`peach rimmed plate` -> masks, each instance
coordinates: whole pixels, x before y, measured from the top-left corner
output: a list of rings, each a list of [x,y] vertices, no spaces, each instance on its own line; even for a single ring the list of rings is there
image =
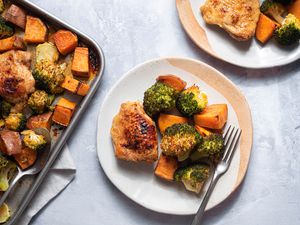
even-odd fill
[[[196,84],[209,95],[209,104],[218,103],[227,103],[229,111],[228,123],[240,127],[243,131],[241,141],[228,171],[219,181],[207,207],[209,209],[217,205],[227,198],[239,185],[242,181],[246,172],[250,156],[252,144],[252,121],[249,107],[245,98],[238,88],[222,74],[213,68],[201,62],[190,59],[178,58],[163,58],[149,61],[137,66],[128,72],[115,84],[107,95],[101,107],[98,118],[97,149],[98,157],[105,174],[118,189],[135,202],[147,208],[158,212],[171,214],[182,215],[195,214],[198,208],[200,201],[200,197],[185,190],[182,185],[170,182],[166,182],[154,176],[153,172],[155,165],[143,163],[134,163],[117,160],[114,155],[114,151],[110,135],[110,130],[113,117],[118,113],[121,103],[129,101],[143,100],[143,92],[154,83],[157,76],[161,74],[175,74],[179,76],[188,83],[188,85]]]
[[[209,54],[217,58],[235,65],[248,68],[265,68],[284,65],[300,59],[300,44],[285,47],[279,46],[273,38],[266,44],[264,46],[259,43],[253,37],[250,41],[242,42],[237,41],[230,37],[227,32],[215,25],[209,25],[205,23],[200,12],[200,7],[206,0],[176,0],[177,9],[182,26],[188,35],[196,45]]]

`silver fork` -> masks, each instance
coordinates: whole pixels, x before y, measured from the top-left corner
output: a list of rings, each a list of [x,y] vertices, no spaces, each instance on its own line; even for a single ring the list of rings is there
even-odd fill
[[[224,148],[225,146],[224,154],[221,160],[215,168],[212,179],[200,205],[200,206],[191,224],[192,225],[199,225],[201,224],[204,213],[205,208],[216,184],[221,176],[227,171],[229,167],[236,149],[241,135],[242,130],[238,128],[232,127],[234,126],[229,126],[229,127],[225,133],[224,138]]]

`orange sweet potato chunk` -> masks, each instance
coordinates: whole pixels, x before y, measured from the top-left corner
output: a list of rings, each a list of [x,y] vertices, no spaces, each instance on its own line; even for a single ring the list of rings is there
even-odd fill
[[[2,52],[14,49],[19,50],[25,50],[26,48],[26,46],[23,40],[23,38],[17,36],[13,36],[5,39],[1,39],[0,42],[0,52]]]
[[[27,128],[32,130],[36,128],[45,128],[49,130],[51,129],[51,124],[52,120],[51,120],[53,112],[49,112],[42,114],[34,116],[33,116],[28,119],[26,124]]]
[[[300,19],[300,0],[295,0],[290,6],[288,10],[289,12],[290,13],[294,15],[299,19]]]
[[[73,60],[71,69],[73,74],[77,76],[84,77],[89,77],[89,52],[88,48],[82,47],[76,47],[74,54]]]
[[[255,35],[257,40],[259,41],[263,44],[267,42],[273,35],[274,31],[276,28],[276,24],[273,20],[261,13],[257,24],[256,31]]]
[[[61,85],[61,87],[62,87],[69,91],[73,93],[76,93],[78,89],[80,81],[79,83],[79,81],[75,79],[70,76],[66,76],[64,81]]]
[[[188,118],[183,117],[169,114],[160,113],[158,120],[158,125],[159,129],[162,134],[164,133],[166,129],[174,124],[181,123],[188,123]]]
[[[21,152],[17,154],[14,155],[14,158],[18,164],[23,170],[26,169],[34,164],[36,160],[37,156],[37,151],[26,147],[24,148],[22,148]]]
[[[68,126],[71,120],[72,114],[73,114],[73,110],[69,109],[62,106],[56,105],[52,119],[53,121],[54,122],[63,126]]]
[[[197,114],[194,115],[194,120],[195,124],[201,127],[203,127],[213,129],[222,129],[227,121],[228,113],[228,109],[226,104],[214,104],[206,107],[201,113]]]
[[[186,87],[186,82],[181,79],[178,77],[174,75],[168,74],[170,75],[162,75],[157,78],[157,81],[159,81],[169,86],[174,88],[175,89],[180,92],[181,91]]]
[[[86,96],[90,89],[90,86],[88,84],[81,82],[80,82],[77,92],[78,95],[82,96]]]
[[[77,47],[78,43],[78,40],[77,35],[76,35],[71,32],[67,30],[58,30],[53,36],[54,41],[59,51],[62,55],[66,55],[73,51]]]
[[[47,35],[48,30],[46,26],[43,22],[43,21],[38,18],[30,16],[27,16],[24,40],[28,43],[43,43],[46,41]]]
[[[65,98],[60,98],[60,99],[57,104],[57,106],[61,106],[68,109],[73,110],[75,109],[76,105],[76,103],[72,102]]]
[[[178,167],[178,163],[176,159],[177,158],[175,158],[161,154],[154,172],[156,176],[169,181],[173,181],[174,174],[176,170]]]

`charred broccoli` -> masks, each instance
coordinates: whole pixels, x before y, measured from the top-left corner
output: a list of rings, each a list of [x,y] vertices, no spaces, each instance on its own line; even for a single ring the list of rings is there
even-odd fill
[[[179,161],[183,161],[188,158],[191,151],[201,143],[202,139],[202,138],[199,133],[198,133],[194,127],[188,124],[174,124],[166,129],[161,141],[161,145],[160,146],[164,154],[177,157]]]
[[[180,94],[176,102],[176,106],[179,111],[180,112],[184,115],[189,117],[193,115],[194,114],[201,112],[206,106],[208,102],[207,97],[207,96],[204,92],[200,91],[199,87],[195,85],[192,85],[194,86],[190,87],[181,93]]]
[[[174,180],[177,181],[181,181],[184,185],[187,190],[198,193],[200,192],[205,181],[209,178],[210,174],[210,168],[208,165],[202,164],[194,164],[196,165],[191,165],[186,167],[177,169],[174,174]]]
[[[4,19],[1,16],[0,19],[0,39],[2,39],[12,36],[14,34],[14,30],[13,27],[12,27],[6,23]]]
[[[7,128],[14,131],[21,131],[25,128],[26,124],[26,118],[24,114],[22,113],[10,113],[8,117],[6,118],[5,119],[5,124],[6,128]]]
[[[54,100],[55,97],[56,96],[47,94],[45,91],[41,90],[37,90],[33,93],[32,93],[28,100],[28,104],[31,109],[32,109],[34,113],[38,114],[42,114],[52,103]]]
[[[13,177],[15,173],[17,168],[16,166],[17,165],[12,162],[8,160],[2,155],[0,155],[0,191],[5,191],[7,190],[9,186],[9,182],[12,177]]]
[[[171,87],[158,81],[148,89],[146,91],[144,94],[143,104],[145,112],[152,118],[156,116],[160,112],[168,111],[174,108],[175,107],[175,103],[178,96],[178,91]]]
[[[45,91],[50,94],[58,94],[63,92],[64,90],[60,85],[64,80],[65,79],[65,75],[64,73],[66,68],[66,64],[63,64],[57,65],[52,62],[48,60],[41,60],[36,63],[35,68],[33,72],[33,75],[35,79],[37,88]]]
[[[45,137],[42,135],[36,134],[34,131],[30,130],[24,130],[24,131],[20,133],[23,135],[23,141],[25,145],[26,146],[31,149],[35,150],[39,150],[43,149],[46,145],[47,143]]]
[[[202,143],[201,143],[197,149],[190,157],[192,160],[193,161],[197,161],[201,159],[206,159],[206,158],[210,159],[213,163],[217,163],[219,161],[223,154],[224,140],[221,134],[217,134],[213,133],[208,136],[204,138]]]
[[[5,118],[10,114],[12,106],[10,103],[2,99],[0,101],[0,113],[3,119],[4,118]]]
[[[292,14],[288,14],[286,18],[284,20],[281,27],[280,27],[276,29],[274,34],[275,36],[275,41],[276,39],[278,43],[282,45],[291,45],[298,42],[300,38],[300,21]]]
[[[281,16],[286,12],[286,10],[283,5],[282,5],[279,3],[272,0],[265,0],[262,4],[260,8],[260,11],[268,16],[272,17],[274,20],[281,24],[283,22],[284,18],[284,17]]]

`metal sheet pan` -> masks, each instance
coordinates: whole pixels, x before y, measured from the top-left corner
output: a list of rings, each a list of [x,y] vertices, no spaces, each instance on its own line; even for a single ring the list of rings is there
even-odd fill
[[[9,221],[4,224],[9,225],[16,224],[18,220],[28,205],[46,176],[48,172],[55,160],[58,156],[66,142],[69,137],[79,121],[83,113],[87,108],[101,81],[102,76],[104,69],[104,64],[105,64],[103,51],[95,41],[84,34],[75,28],[59,19],[55,17],[55,16],[44,10],[27,0],[11,0],[10,2],[20,6],[28,11],[29,13],[37,16],[51,25],[58,29],[63,28],[71,31],[77,34],[79,41],[87,46],[94,52],[99,64],[99,68],[95,77],[91,84],[91,87],[88,95],[83,98],[78,105],[76,110],[72,118],[70,125],[63,131],[61,135],[52,147],[50,156],[42,171],[38,175],[32,179],[30,185],[28,185],[26,193],[23,193],[21,200],[17,203],[18,207],[12,210],[13,212],[11,217]]]

